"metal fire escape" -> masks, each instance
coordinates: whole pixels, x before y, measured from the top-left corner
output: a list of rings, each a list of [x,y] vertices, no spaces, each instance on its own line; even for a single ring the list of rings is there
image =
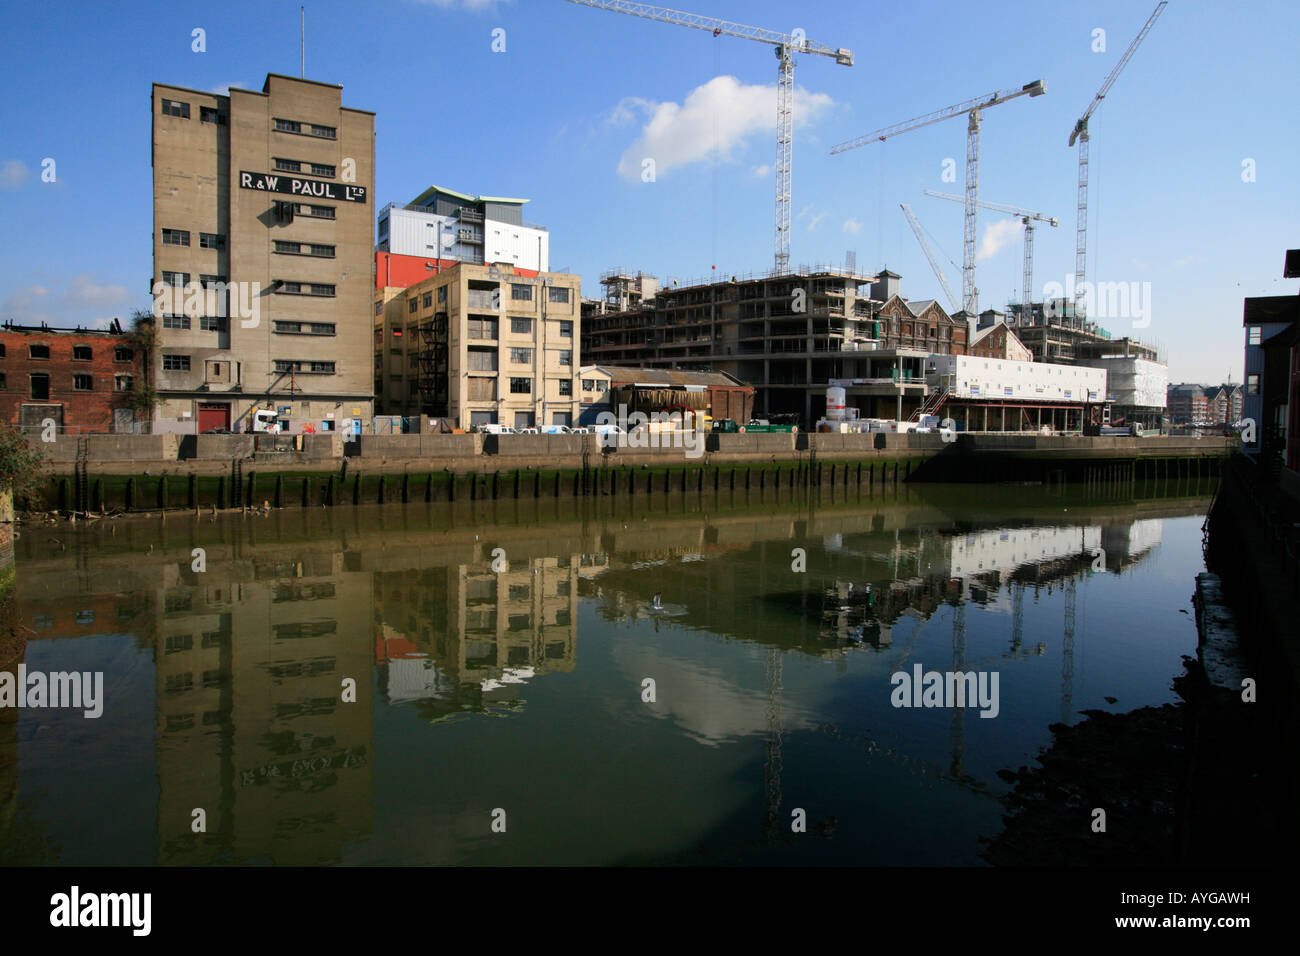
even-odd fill
[[[417,355],[417,388],[421,413],[433,417],[445,417],[449,414],[448,399],[449,370],[448,365],[448,312],[439,312],[419,326],[419,339]]]

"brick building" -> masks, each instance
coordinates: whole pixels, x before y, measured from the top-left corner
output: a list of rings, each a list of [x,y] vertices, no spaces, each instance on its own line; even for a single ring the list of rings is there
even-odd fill
[[[46,419],[53,419],[61,430],[102,433],[131,430],[135,418],[130,394],[136,381],[143,379],[143,358],[115,321],[111,330],[66,329],[18,326],[7,322],[0,328],[0,413],[6,423],[39,428]]]

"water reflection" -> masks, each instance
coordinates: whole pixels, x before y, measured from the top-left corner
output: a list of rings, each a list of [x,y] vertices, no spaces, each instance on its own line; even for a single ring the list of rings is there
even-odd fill
[[[500,799],[494,792],[528,772],[531,798],[551,813],[577,773],[599,776],[583,784],[593,804],[608,799],[633,821],[602,844],[567,850],[575,861],[676,859],[673,848],[693,841],[740,846],[732,821],[671,806],[684,819],[648,831],[614,759],[601,766],[615,732],[649,752],[677,753],[683,739],[697,746],[675,766],[707,802],[756,806],[766,846],[784,843],[791,740],[809,749],[798,761],[800,800],[841,773],[835,762],[862,758],[983,793],[997,784],[991,770],[1041,736],[1051,715],[1010,708],[1000,727],[1030,727],[993,741],[960,710],[906,722],[874,692],[849,703],[836,698],[848,686],[858,693],[924,656],[926,667],[997,668],[1059,654],[1059,673],[1032,670],[1033,694],[1073,719],[1078,591],[1098,574],[1122,578],[1159,553],[1166,518],[1198,512],[1196,501],[1075,508],[1068,521],[1060,503],[1007,502],[1004,515],[981,519],[945,499],[704,515],[615,515],[518,527],[461,525],[421,508],[383,529],[366,526],[364,515],[324,518],[319,527],[193,522],[154,551],[119,548],[63,530],[60,550],[30,542],[21,559],[19,612],[33,632],[27,663],[59,667],[109,661],[110,708],[94,727],[51,713],[6,714],[0,861],[34,862],[41,858],[17,832],[20,818],[52,830],[61,862],[140,862],[103,830],[103,821],[61,815],[50,808],[75,786],[118,787],[125,812],[149,819],[153,863],[496,862],[475,814]],[[414,754],[449,747],[463,767],[479,767],[527,741],[529,769],[496,759],[501,778],[468,776],[436,839],[404,841],[393,808],[436,798],[407,764]],[[544,832],[512,843],[504,862],[563,861]],[[119,773],[113,748],[145,736],[153,773]],[[840,810],[813,815],[818,831],[853,847]],[[71,769],[57,743],[69,734],[79,740]],[[754,766],[744,773],[732,758],[752,742]],[[638,699],[645,677],[654,677],[656,700]],[[206,572],[193,571],[192,548],[206,550]],[[357,682],[355,704],[340,693],[347,679]],[[905,802],[909,785],[894,781],[890,792]],[[583,622],[584,664],[578,667],[578,623]],[[194,832],[194,810],[206,815],[206,832]],[[796,570],[795,548],[806,552],[806,570]]]

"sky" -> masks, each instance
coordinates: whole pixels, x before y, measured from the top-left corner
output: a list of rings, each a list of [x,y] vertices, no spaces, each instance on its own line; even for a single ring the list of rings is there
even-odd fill
[[[306,77],[343,86],[343,105],[376,112],[376,207],[410,200],[432,183],[474,194],[529,197],[523,218],[549,227],[552,270],[580,273],[585,295],[597,296],[602,271],[638,268],[667,281],[770,271],[773,261],[776,58],[772,46],[555,0],[306,0]],[[963,192],[965,173],[964,115],[833,156],[830,147],[883,127],[1042,77],[1048,95],[1018,98],[983,111],[979,197],[1059,218],[1035,231],[1035,298],[1074,273],[1078,158],[1068,134],[1153,9],[1155,0],[864,3],[859,0],[670,0],[679,9],[789,33],[801,28],[810,42],[855,52],[852,68],[815,54],[797,56],[790,264],[842,264],[851,250],[862,274],[890,268],[908,299],[946,298],[899,207],[912,206],[954,291],[961,296],[962,207],[922,191]],[[1173,381],[1242,381],[1242,297],[1295,293],[1297,281],[1281,279],[1284,250],[1300,245],[1299,7],[1291,0],[1242,4],[1171,0],[1091,120],[1088,278],[1127,290],[1130,304],[1097,302],[1093,316],[1116,337],[1128,334],[1163,348]],[[151,250],[150,83],[157,81],[203,90],[260,89],[267,73],[300,74],[299,2],[232,0],[215,3],[7,1],[0,16],[0,321],[95,326],[149,305]],[[981,211],[977,276],[981,309],[1020,300],[1023,232],[1014,217]]]

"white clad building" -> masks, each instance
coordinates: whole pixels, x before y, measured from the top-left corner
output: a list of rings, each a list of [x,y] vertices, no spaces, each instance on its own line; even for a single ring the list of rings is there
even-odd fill
[[[389,203],[377,216],[377,251],[395,254],[452,260],[474,264],[511,263],[515,268],[541,272],[549,271],[549,233],[545,226],[523,222],[522,207],[530,200],[501,197],[473,196],[433,185],[409,204]]]

